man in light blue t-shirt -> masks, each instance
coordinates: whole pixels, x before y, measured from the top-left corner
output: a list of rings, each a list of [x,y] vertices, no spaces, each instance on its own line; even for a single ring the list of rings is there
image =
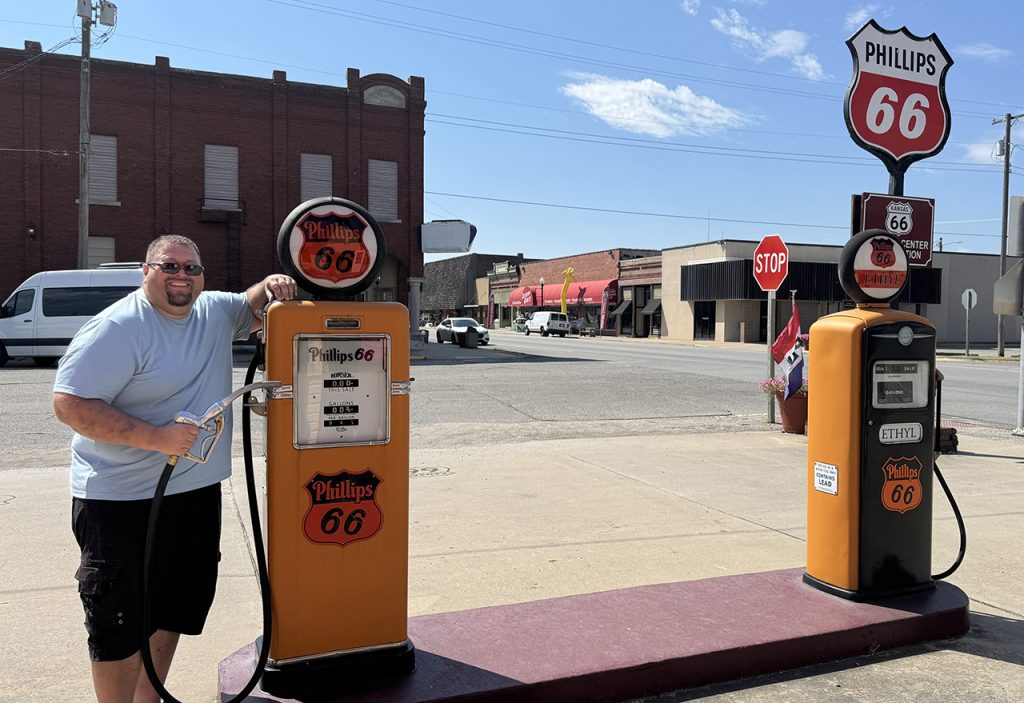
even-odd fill
[[[150,507],[158,479],[169,455],[181,455],[193,448],[199,429],[173,420],[181,410],[199,414],[232,392],[232,344],[260,328],[262,308],[272,299],[291,300],[297,293],[294,279],[275,273],[241,293],[204,292],[204,270],[196,244],[186,237],[170,235],[155,239],[147,249],[142,287],[97,315],[78,331],[61,362],[54,386],[54,409],[58,419],[75,430],[71,461],[72,524],[83,555],[76,576],[85,612],[94,687],[98,701],[158,701],[141,663],[141,587],[143,554]],[[200,634],[215,593],[220,535],[220,482],[231,473],[231,416],[227,416],[225,434],[205,465],[181,459],[166,490],[154,558],[158,570],[151,608],[154,632],[146,633],[161,680],[166,677],[180,634]]]

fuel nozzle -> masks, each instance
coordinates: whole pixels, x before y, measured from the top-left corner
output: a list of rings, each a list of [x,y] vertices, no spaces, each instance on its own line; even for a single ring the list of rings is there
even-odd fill
[[[200,428],[200,437],[196,440],[199,444],[199,455],[187,452],[181,456],[201,464],[206,462],[216,445],[224,429],[224,413],[231,405],[233,401],[245,394],[256,390],[275,388],[282,384],[278,381],[265,381],[250,384],[237,389],[223,399],[214,403],[201,415],[196,415],[185,411],[179,412],[175,418],[175,422],[183,424],[189,424]]]

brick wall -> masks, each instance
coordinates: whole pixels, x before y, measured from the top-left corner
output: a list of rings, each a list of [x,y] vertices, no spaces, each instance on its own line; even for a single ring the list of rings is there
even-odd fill
[[[389,261],[398,271],[397,299],[407,303],[407,278],[424,274],[418,227],[422,224],[424,80],[414,76],[407,82],[384,73],[362,76],[356,68],[347,70],[347,88],[289,82],[284,71],[275,71],[271,79],[174,69],[167,58],[157,57],[154,66],[93,59],[91,85],[91,133],[118,137],[118,206],[93,204],[90,208],[90,234],[114,237],[119,261],[142,260],[147,243],[160,234],[177,233],[194,238],[201,250],[209,289],[239,290],[279,268],[275,241],[282,221],[300,201],[300,152],[332,154],[334,195],[367,205],[367,159],[383,159],[398,162],[398,222],[381,222]],[[77,267],[79,99],[80,62],[77,57],[48,55],[0,83],[0,133],[7,151],[0,152],[0,243],[6,259],[0,269],[0,298],[4,298],[23,280],[36,271]],[[204,190],[204,147],[207,143],[239,147],[239,197],[244,203],[244,222],[202,221],[200,205]],[[404,96],[405,108],[363,103],[365,89],[386,85]],[[26,51],[0,48],[0,71],[40,54],[38,44],[26,43]]]
[[[550,283],[561,285],[564,280],[562,273],[568,266],[574,269],[573,276],[578,281],[617,279],[619,275],[619,250],[613,249],[560,258],[520,264],[520,285],[539,285],[539,279],[543,276],[546,285]]]

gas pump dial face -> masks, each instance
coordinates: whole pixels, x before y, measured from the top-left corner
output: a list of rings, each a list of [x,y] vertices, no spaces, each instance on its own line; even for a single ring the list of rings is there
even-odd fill
[[[293,210],[285,220],[278,234],[278,256],[284,270],[293,276],[302,288],[313,294],[326,298],[346,297],[362,292],[374,282],[382,266],[385,252],[384,240],[379,226],[370,213],[355,203],[338,198],[328,197],[309,200]]]

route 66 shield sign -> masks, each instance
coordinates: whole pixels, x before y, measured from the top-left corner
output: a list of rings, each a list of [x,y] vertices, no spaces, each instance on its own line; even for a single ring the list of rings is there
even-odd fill
[[[935,34],[924,37],[913,35],[905,26],[895,31],[882,29],[873,19],[846,41],[853,57],[854,71],[844,104],[846,122],[851,136],[858,145],[874,154],[883,161],[891,173],[904,171],[912,162],[932,156],[944,147],[950,132],[950,111],[945,92],[945,77],[953,61]]]

